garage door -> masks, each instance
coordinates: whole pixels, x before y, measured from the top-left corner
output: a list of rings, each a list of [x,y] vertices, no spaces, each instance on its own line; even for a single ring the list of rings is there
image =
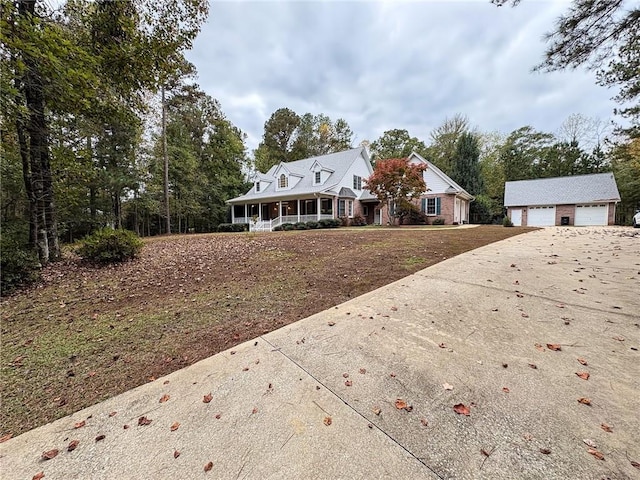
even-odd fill
[[[608,224],[608,204],[592,204],[588,205],[576,205],[575,222],[573,223],[577,226],[604,225]]]
[[[535,207],[529,207],[528,209],[527,226],[555,226],[555,218],[556,210],[555,206],[537,206]]]

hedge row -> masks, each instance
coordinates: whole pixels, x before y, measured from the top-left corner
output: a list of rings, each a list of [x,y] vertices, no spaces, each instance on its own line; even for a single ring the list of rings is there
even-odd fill
[[[249,224],[245,223],[220,223],[217,228],[217,232],[243,232],[249,230]]]
[[[323,228],[336,228],[342,225],[342,221],[339,219],[322,219],[318,221],[314,221],[291,223],[284,223],[276,227],[274,227],[273,231],[282,231],[301,230],[305,230]]]

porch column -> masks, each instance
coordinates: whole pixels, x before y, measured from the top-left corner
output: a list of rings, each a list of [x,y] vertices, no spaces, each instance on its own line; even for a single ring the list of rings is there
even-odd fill
[[[258,217],[260,220],[261,221],[265,220],[262,217],[262,207],[261,202],[259,202],[259,206]]]
[[[231,206],[231,223],[235,223],[235,218],[234,213],[235,207],[232,203]]]
[[[247,206],[248,206],[245,202],[244,208],[244,212],[245,222],[249,223],[247,219],[248,215],[248,211]]]
[[[279,202],[278,203],[278,207],[279,217],[282,217],[283,215],[282,208],[283,202],[281,201]]]
[[[297,221],[300,222],[300,199],[297,199]]]
[[[321,199],[319,196],[317,199],[317,220],[319,221],[321,218]]]

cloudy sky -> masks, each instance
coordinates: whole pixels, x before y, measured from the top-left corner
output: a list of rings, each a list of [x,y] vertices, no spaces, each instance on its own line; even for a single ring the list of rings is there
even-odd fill
[[[356,134],[355,145],[366,139],[373,141],[389,128],[407,129],[411,135],[427,141],[431,130],[456,113],[464,113],[480,130],[508,132],[527,124],[541,130],[555,132],[569,114],[578,113],[608,121],[614,105],[610,98],[615,93],[595,84],[595,74],[584,70],[550,73],[532,73],[530,69],[542,59],[544,48],[543,34],[552,28],[555,19],[569,7],[568,0],[526,0],[517,8],[492,6],[488,0],[396,1],[240,1],[211,1],[210,17],[188,57],[198,68],[198,82],[204,91],[220,101],[227,117],[248,135],[248,148],[255,149],[262,135],[264,123],[277,108],[287,107],[298,113],[324,113],[333,119],[344,118]]]

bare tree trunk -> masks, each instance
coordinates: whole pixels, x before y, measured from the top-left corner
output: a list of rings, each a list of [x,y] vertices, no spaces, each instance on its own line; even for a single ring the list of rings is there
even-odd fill
[[[26,157],[23,156],[23,175],[25,179],[25,187],[29,197],[31,217],[31,222],[36,224],[30,228],[30,232],[33,236],[32,241],[37,250],[40,263],[44,265],[58,258],[60,254],[57,231],[57,226],[49,152],[43,81],[39,74],[34,60],[28,54],[23,56],[25,67],[25,72],[20,84],[20,90],[24,95],[29,118],[24,129],[18,122],[18,130],[21,137],[21,155],[28,150],[28,171],[25,172],[27,166]],[[35,0],[20,0],[18,4],[18,11],[20,19],[29,23],[33,22],[34,14]]]
[[[167,147],[166,124],[166,113],[165,90],[164,84],[161,89],[162,113],[162,146],[164,169],[164,196],[165,206],[166,228],[166,233],[171,235],[170,203],[169,205],[169,164]]]
[[[25,185],[25,189],[29,203],[29,245],[35,246],[36,244],[38,226],[37,219],[36,202],[32,187],[31,172],[29,158],[29,151],[25,134],[25,127],[22,119],[17,119],[16,126],[19,143],[20,154],[22,162],[23,179]]]

